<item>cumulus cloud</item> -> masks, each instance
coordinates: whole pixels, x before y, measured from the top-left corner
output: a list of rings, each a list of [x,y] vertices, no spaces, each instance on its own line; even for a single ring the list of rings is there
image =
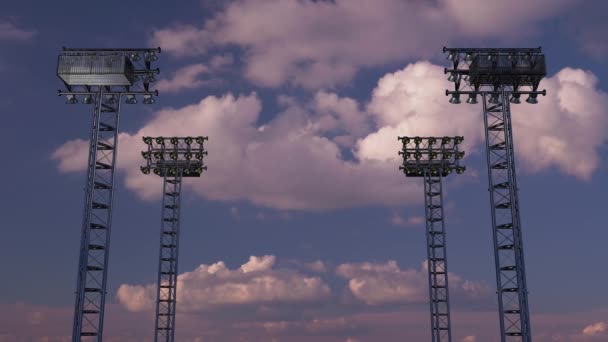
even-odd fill
[[[6,20],[0,18],[0,40],[10,40],[19,41],[30,40],[36,34],[36,30],[31,30],[19,28],[13,21]]]
[[[582,334],[586,336],[597,336],[605,334],[608,332],[608,323],[604,322],[598,322],[587,326],[582,330]]]
[[[204,81],[198,78],[202,74],[208,72],[208,67],[202,64],[194,64],[182,68],[176,71],[170,79],[164,79],[157,82],[156,86],[159,91],[167,92],[171,93],[186,89],[193,89],[203,85]]]
[[[284,96],[279,97],[280,112],[269,121],[258,127],[262,104],[257,95],[208,97],[195,104],[179,108],[165,108],[158,111],[153,119],[133,134],[121,133],[119,139],[118,168],[126,172],[125,185],[144,199],[157,199],[161,192],[160,179],[140,174],[142,136],[166,136],[209,135],[207,164],[210,170],[200,179],[186,180],[185,184],[210,200],[229,201],[246,199],[257,205],[280,209],[317,210],[372,205],[392,206],[396,203],[418,203],[421,199],[420,182],[405,182],[397,168],[400,163],[397,151],[400,147],[396,137],[406,135],[461,135],[466,138],[462,146],[469,156],[483,149],[483,120],[480,106],[450,104],[443,94],[448,85],[442,67],[426,62],[418,62],[382,77],[373,91],[369,103],[363,106],[353,99],[322,91],[317,93],[309,103],[302,104],[296,99]],[[516,155],[524,172],[538,172],[552,167],[582,179],[589,179],[600,164],[598,150],[606,141],[605,132],[608,127],[608,95],[598,89],[598,78],[589,71],[566,68],[541,83],[548,93],[537,105],[512,105]],[[76,139],[65,143],[52,154],[62,172],[84,170],[87,158],[88,141]],[[346,148],[352,152],[353,159],[343,155]]]
[[[355,298],[369,305],[377,305],[393,303],[406,303],[411,304],[428,302],[428,276],[427,261],[423,262],[421,269],[401,269],[395,261],[391,260],[384,263],[348,263],[339,265],[336,269],[336,274],[348,280],[348,288]],[[469,298],[486,297],[490,291],[487,285],[468,280],[449,272],[450,292]]]
[[[398,0],[379,0],[372,3],[366,0],[302,1],[239,0],[232,2],[220,10],[201,27],[190,25],[181,25],[165,28],[155,32],[152,39],[153,43],[162,46],[164,50],[181,56],[202,54],[214,47],[236,45],[244,49],[245,73],[246,77],[259,85],[275,87],[287,82],[309,88],[328,87],[348,82],[360,68],[379,65],[411,58],[427,57],[432,53],[436,54],[445,42],[461,38],[496,38],[506,33],[511,37],[519,37],[518,33],[524,32],[528,35],[539,26],[539,21],[562,12],[575,2],[574,0],[556,0],[496,2],[477,0],[402,1]],[[496,13],[504,14],[497,18]]]
[[[187,312],[194,312],[218,307],[236,305],[265,304],[296,303],[315,302],[331,296],[331,290],[319,277],[309,276],[287,269],[274,269],[275,257],[269,255],[260,257],[253,256],[238,269],[231,270],[221,261],[208,265],[203,264],[193,271],[180,274],[177,280],[177,298],[179,311]],[[117,296],[121,304],[131,311],[142,311],[152,309],[156,294],[156,284],[151,284],[146,286],[122,284],[118,289]]]
[[[606,142],[605,131],[608,127],[608,118],[604,114],[608,108],[608,95],[598,88],[598,79],[593,73],[579,69],[564,68],[555,75],[544,80],[540,86],[547,89],[547,96],[540,99],[539,105],[512,105],[512,118],[516,155],[523,163],[525,172],[537,172],[549,168],[557,168],[569,175],[588,180],[599,165],[598,149]],[[465,137],[463,148],[469,154],[483,148],[483,123],[481,106],[450,105],[443,95],[447,85],[442,67],[425,62],[419,62],[408,66],[402,70],[385,75],[378,83],[367,111],[376,116],[380,127],[377,131],[358,141],[357,155],[363,159],[395,160],[399,158],[390,148],[397,135],[461,135]]]
[[[255,204],[280,209],[322,209],[382,203],[388,205],[410,200],[417,202],[421,196],[410,196],[411,189],[419,190],[420,184],[404,184],[396,163],[376,161],[348,161],[343,158],[341,150],[337,143],[324,136],[319,125],[314,124],[310,114],[302,107],[288,99],[283,100],[286,108],[273,119],[260,128],[256,125],[261,109],[261,103],[256,94],[245,96],[207,97],[199,103],[178,109],[166,108],[159,111],[152,120],[134,134],[123,133],[119,137],[120,150],[117,167],[126,172],[125,185],[144,199],[156,199],[162,191],[159,178],[142,175],[138,168],[141,163],[142,136],[163,136],[210,135],[206,148],[210,151],[205,160],[210,169],[202,179],[186,180],[185,184],[209,199],[224,201],[247,199]],[[56,150],[52,157],[59,162],[60,170],[68,172],[85,169],[88,143],[82,139],[68,142]],[[396,153],[399,147],[395,138],[392,149]]]

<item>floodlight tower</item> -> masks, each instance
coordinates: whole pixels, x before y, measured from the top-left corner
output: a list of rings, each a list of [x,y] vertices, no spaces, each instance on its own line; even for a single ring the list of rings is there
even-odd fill
[[[135,104],[139,96],[143,97],[143,104],[150,104],[154,102],[153,95],[158,95],[157,91],[150,90],[150,83],[155,81],[154,75],[159,73],[159,69],[152,69],[151,63],[156,61],[161,48],[151,49],[72,49],[64,47],[58,59],[57,75],[64,82],[65,90],[59,90],[59,96],[66,95],[68,104],[77,104],[80,97],[83,104],[93,105],[93,119],[89,146],[88,167],[77,282],[75,309],[72,336],[73,341],[102,341],[103,325],[110,241],[112,210],[120,105],[124,95],[126,104]]]
[[[460,165],[460,161],[464,156],[464,152],[458,150],[458,145],[463,141],[463,137],[458,136],[454,137],[397,137],[402,143],[402,149],[398,154],[403,156],[403,163],[399,168],[408,177],[424,177],[425,210],[427,245],[427,252],[432,342],[451,342],[451,329],[449,299],[447,260],[442,188],[442,177],[447,177],[454,169],[459,175],[465,171],[465,167]]]
[[[455,91],[446,90],[446,95],[451,95],[450,103],[460,104],[460,95],[468,95],[467,103],[473,104],[477,103],[477,95],[481,95],[483,104],[487,162],[494,247],[501,336],[501,341],[515,341],[530,342],[532,338],[530,324],[520,212],[518,199],[510,108],[510,103],[519,104],[521,95],[528,95],[526,102],[536,105],[538,94],[546,95],[546,90],[538,91],[539,83],[546,74],[545,58],[540,48],[443,48],[443,52],[448,54],[448,58],[452,63],[452,68],[444,71],[450,74],[448,80],[455,83]]]
[[[173,342],[175,329],[176,293],[178,266],[180,222],[180,206],[182,177],[199,177],[207,168],[203,163],[203,157],[209,153],[204,148],[204,141],[209,139],[205,137],[188,137],[182,138],[174,137],[170,138],[162,137],[144,137],[143,141],[148,145],[148,150],[141,152],[147,164],[141,167],[141,171],[145,174],[150,174],[150,171],[164,179],[163,192],[158,273],[155,327],[155,342]]]

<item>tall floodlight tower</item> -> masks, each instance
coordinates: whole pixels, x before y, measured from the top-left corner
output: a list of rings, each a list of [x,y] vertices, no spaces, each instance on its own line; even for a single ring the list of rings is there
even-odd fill
[[[501,341],[517,341],[530,342],[532,338],[530,324],[520,213],[518,199],[510,108],[510,103],[519,104],[521,95],[528,95],[526,102],[536,105],[538,94],[546,95],[546,90],[538,91],[539,83],[546,74],[545,58],[540,48],[503,48],[499,49],[451,48],[444,47],[443,51],[448,53],[447,59],[452,62],[451,68],[444,71],[450,74],[448,80],[455,83],[455,91],[446,90],[446,95],[451,95],[450,103],[459,104],[461,95],[468,95],[467,103],[476,104],[478,95],[482,96],[486,143],[486,149],[495,259],[501,335]]]
[[[419,177],[424,178],[425,210],[427,243],[427,251],[429,286],[432,338],[432,342],[451,342],[451,329],[448,282],[448,274],[442,188],[442,177],[447,177],[454,169],[459,175],[465,171],[465,167],[460,165],[460,161],[464,156],[464,151],[459,151],[458,146],[463,141],[463,137],[457,136],[455,137],[430,137],[426,138],[418,137],[397,137],[404,144],[399,154],[403,156],[403,164],[399,167],[407,177]]]
[[[182,138],[174,137],[170,138],[162,137],[144,137],[143,141],[148,145],[148,150],[141,152],[147,164],[141,167],[143,174],[150,174],[150,171],[164,179],[162,205],[160,246],[158,270],[156,311],[155,326],[155,342],[173,342],[175,329],[176,297],[176,290],[178,270],[178,260],[180,225],[180,205],[182,177],[199,177],[207,168],[203,163],[203,157],[208,153],[204,148],[204,141],[209,139],[205,137],[188,137]]]
[[[127,104],[137,104],[137,97],[142,97],[144,105],[154,103],[153,95],[159,95],[156,91],[150,90],[150,83],[155,81],[154,75],[159,73],[159,69],[152,69],[151,63],[156,61],[161,48],[151,49],[69,49],[64,47],[58,59],[57,75],[64,82],[65,90],[59,90],[59,96],[66,95],[68,104],[82,103],[88,105],[93,105],[93,116],[89,148],[87,180],[85,190],[85,201],[82,227],[75,307],[72,337],[73,341],[102,341],[103,323],[107,278],[112,212],[120,105],[124,97]]]

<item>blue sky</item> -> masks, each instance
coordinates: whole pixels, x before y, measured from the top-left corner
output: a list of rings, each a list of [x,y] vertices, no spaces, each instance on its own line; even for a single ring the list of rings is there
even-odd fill
[[[514,1],[512,6],[448,0],[404,3],[397,1],[293,1],[243,0],[235,1],[181,1],[178,7],[151,0],[146,5],[108,1],[86,6],[72,0],[47,6],[30,1],[8,1],[0,5],[0,109],[7,166],[2,169],[6,194],[0,199],[5,243],[0,254],[7,281],[0,282],[0,323],[0,341],[61,340],[70,333],[84,187],[83,153],[91,118],[90,109],[82,105],[67,106],[55,93],[61,86],[55,70],[60,47],[161,47],[159,97],[154,105],[123,106],[118,176],[109,271],[107,335],[117,341],[150,340],[152,333],[149,287],[156,279],[161,182],[138,171],[141,135],[209,135],[209,173],[185,185],[179,273],[187,272],[181,285],[196,295],[223,297],[217,303],[184,295],[177,337],[185,341],[234,341],[244,335],[251,341],[309,341],[367,341],[428,340],[428,317],[423,263],[425,254],[421,184],[398,173],[397,135],[465,135],[467,173],[446,179],[448,254],[453,290],[455,339],[467,342],[497,340],[498,327],[486,171],[482,150],[482,106],[449,105],[443,91],[450,86],[443,76],[443,46],[542,46],[548,62],[548,78],[540,85],[549,92],[538,106],[522,105],[512,107],[533,329],[537,341],[600,341],[608,339],[608,298],[599,295],[608,285],[605,219],[602,214],[607,172],[608,84],[606,26],[600,19],[607,6],[598,0]],[[249,292],[238,300],[225,291],[230,285],[241,284]],[[258,276],[273,280],[264,290],[253,286]],[[224,279],[208,269],[214,264],[225,272]],[[304,279],[315,280],[309,287],[297,288]],[[409,292],[399,292],[394,284],[402,284]],[[197,324],[214,328],[201,332]],[[520,18],[508,23],[508,14]],[[475,324],[484,316],[488,324]]]

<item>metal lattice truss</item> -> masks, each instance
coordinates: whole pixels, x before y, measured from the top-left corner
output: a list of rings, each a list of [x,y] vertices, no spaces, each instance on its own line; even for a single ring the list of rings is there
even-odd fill
[[[118,131],[121,100],[122,95],[127,95],[127,103],[135,103],[128,97],[137,93],[150,97],[157,92],[149,91],[149,82],[135,80],[132,75],[148,75],[135,70],[125,56],[138,52],[148,54],[144,63],[149,71],[152,59],[150,52],[154,49],[131,49],[125,50],[103,49],[65,49],[59,58],[57,74],[63,80],[67,91],[59,91],[59,95],[65,95],[69,104],[79,103],[76,96],[83,95],[82,104],[92,104],[94,108],[90,139],[87,177],[76,290],[76,296],[72,337],[73,341],[102,341],[105,302],[110,242]],[[125,80],[132,81],[135,87],[139,82],[142,89],[138,91],[127,85]],[[152,101],[144,100],[144,104]]]
[[[174,342],[176,305],[176,295],[178,268],[179,234],[180,234],[180,199],[181,197],[182,171],[180,168],[173,176],[164,176],[162,208],[162,213],[160,245],[156,310],[155,331],[155,341]]]
[[[424,177],[425,212],[427,245],[427,256],[432,342],[451,342],[451,328],[447,258],[444,214],[443,210],[442,177],[448,176],[454,168],[458,174],[464,173],[465,167],[460,165],[460,161],[464,156],[464,151],[459,151],[459,144],[463,141],[463,137],[425,137],[398,137],[403,145],[402,150],[398,153],[403,156],[403,163],[400,167],[407,177]]]
[[[208,154],[204,147],[204,143],[209,138],[201,136],[197,137],[173,138],[161,137],[142,137],[149,148],[141,153],[146,161],[146,165],[140,168],[145,175],[151,172],[164,178],[163,189],[163,194],[159,259],[155,327],[155,342],[173,342],[175,331],[176,297],[178,269],[180,223],[180,205],[182,177],[200,177],[201,173],[208,168],[203,163],[204,156]]]
[[[515,170],[508,96],[503,93],[498,104],[490,103],[491,97],[483,94],[484,118],[486,130],[486,148],[488,164],[488,173],[497,277],[501,331],[503,332],[503,341],[531,341],[530,324],[523,246]]]
[[[510,107],[510,103],[519,104],[521,94],[528,94],[527,103],[536,104],[538,94],[546,95],[546,90],[538,91],[539,83],[546,74],[545,60],[540,48],[532,49],[465,49],[443,48],[452,64],[452,69],[446,69],[445,73],[450,73],[448,80],[455,83],[455,91],[446,90],[446,95],[452,95],[450,102],[456,104],[460,103],[460,94],[469,94],[468,103],[477,103],[477,95],[481,95],[483,103],[487,161],[494,247],[501,336],[501,342],[531,342],[531,332],[521,224],[517,190]]]

